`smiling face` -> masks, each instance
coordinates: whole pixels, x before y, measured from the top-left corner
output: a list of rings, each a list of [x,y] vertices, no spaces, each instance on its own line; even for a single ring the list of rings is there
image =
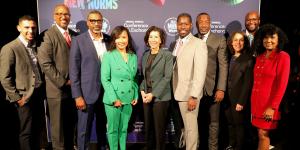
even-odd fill
[[[87,24],[88,27],[91,32],[95,34],[99,34],[101,33],[103,20],[102,15],[99,13],[92,13],[88,15]]]
[[[70,22],[70,12],[68,7],[64,5],[59,5],[55,7],[53,17],[54,17],[54,21],[55,21],[57,25],[66,30]]]
[[[266,35],[263,39],[263,45],[266,49],[267,50],[273,50],[277,49],[278,45],[278,34],[276,33],[272,35]]]
[[[25,40],[29,42],[30,41],[34,40],[37,30],[37,26],[35,22],[36,21],[30,20],[25,20],[21,21],[17,27],[18,31],[20,32],[21,36],[23,36]]]
[[[126,51],[126,47],[128,46],[128,35],[126,31],[124,30],[118,37],[118,39],[117,37],[115,41],[116,47],[117,49],[122,51]]]
[[[243,48],[244,48],[244,41],[245,43],[244,38],[245,37],[241,34],[240,33],[236,33],[232,38],[232,46],[235,54],[236,53],[241,53]]]
[[[192,22],[189,17],[185,16],[182,16],[178,18],[177,23],[177,30],[180,37],[183,38],[187,36],[191,31],[192,27]]]
[[[246,29],[249,31],[247,32],[254,33],[258,30],[260,23],[260,18],[258,13],[256,12],[250,12],[246,15],[245,19],[245,23]]]
[[[160,47],[161,42],[160,33],[157,31],[151,31],[149,35],[148,41],[150,48],[154,50],[158,50]]]
[[[198,16],[197,20],[197,24],[198,30],[201,35],[204,35],[208,33],[210,29],[210,17],[207,15],[203,15],[205,14]]]

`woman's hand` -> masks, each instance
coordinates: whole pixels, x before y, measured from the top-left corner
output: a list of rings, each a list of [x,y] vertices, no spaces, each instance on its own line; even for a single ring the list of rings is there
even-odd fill
[[[145,92],[143,91],[141,91],[141,95],[142,97],[143,103],[146,103],[146,97],[147,97]]]
[[[150,103],[151,102],[153,98],[153,94],[152,93],[148,93],[147,95],[146,93],[146,103]]]
[[[138,101],[135,99],[134,100],[133,99],[131,103],[134,107],[136,105]]]
[[[243,105],[237,104],[236,107],[236,111],[242,111],[243,109]]]
[[[274,114],[275,110],[270,107],[268,107],[264,113],[264,119],[269,122],[270,121],[274,120],[273,119]]]
[[[118,99],[114,102],[114,106],[117,107],[121,107],[122,105],[121,101]]]

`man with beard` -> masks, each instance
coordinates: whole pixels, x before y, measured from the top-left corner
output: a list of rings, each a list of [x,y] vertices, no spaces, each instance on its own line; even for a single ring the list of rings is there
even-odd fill
[[[105,143],[106,119],[104,113],[104,107],[102,101],[103,94],[103,90],[100,83],[100,68],[102,59],[104,52],[106,52],[110,38],[110,36],[101,32],[102,28],[103,18],[102,14],[98,11],[95,10],[88,13],[87,18],[87,23],[88,31],[81,34],[73,39],[71,49],[69,61],[70,66],[69,68],[72,92],[72,96],[75,100],[76,105],[78,114],[77,139],[78,146],[79,150],[87,150],[89,145],[91,132],[92,128],[92,123],[94,119],[94,115],[96,115],[97,131],[97,135],[98,145],[103,147]]]

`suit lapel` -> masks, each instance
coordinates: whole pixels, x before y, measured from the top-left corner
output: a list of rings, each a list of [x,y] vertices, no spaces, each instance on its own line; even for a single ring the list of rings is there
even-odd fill
[[[29,55],[26,48],[22,42],[18,39],[17,38],[17,43],[19,48],[17,49],[20,49],[20,53],[22,53],[22,57],[23,55],[26,62],[24,63],[28,64],[32,64],[31,63],[29,59]],[[31,69],[31,65],[27,65],[30,67]]]
[[[90,51],[91,51],[92,55],[94,56],[95,60],[99,61],[100,59],[98,57],[97,51],[94,45],[93,41],[90,36],[88,31],[83,34],[85,34],[85,38],[89,44],[87,44],[88,46],[86,49]]]
[[[121,53],[116,49],[117,50],[113,50],[114,57],[117,62],[118,65],[121,65],[119,66],[123,68],[128,71],[129,71],[129,67],[128,66],[121,55]],[[128,63],[130,63],[130,56],[128,53]]]
[[[151,68],[153,68],[159,61],[162,57],[162,51],[161,53],[162,49],[160,49],[157,55],[152,63]]]
[[[146,52],[145,52],[144,56],[145,55],[142,63],[143,67],[142,66],[143,70],[143,74],[145,75],[145,69],[147,62],[147,60],[150,54],[150,50]]]

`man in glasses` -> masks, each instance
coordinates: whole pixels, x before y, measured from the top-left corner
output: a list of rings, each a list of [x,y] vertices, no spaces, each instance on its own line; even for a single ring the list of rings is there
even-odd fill
[[[74,143],[74,132],[76,121],[76,110],[74,101],[71,97],[71,82],[69,78],[69,56],[71,40],[71,37],[76,35],[76,32],[72,31],[68,27],[70,20],[70,10],[65,4],[59,4],[55,6],[53,13],[53,17],[56,24],[43,33],[41,35],[41,42],[38,48],[38,59],[42,70],[45,74],[46,86],[46,92],[49,111],[50,119],[51,136],[52,144],[53,149],[58,150],[68,149],[73,149]]]
[[[106,132],[106,120],[103,103],[102,104],[103,89],[100,82],[100,68],[103,55],[107,48],[110,36],[101,32],[102,28],[103,16],[99,11],[94,10],[89,12],[87,16],[87,23],[88,31],[81,34],[73,39],[70,54],[70,65],[69,69],[71,82],[72,95],[75,100],[78,114],[77,141],[79,150],[87,150],[90,142],[90,138],[93,120],[96,115],[97,134],[98,146],[104,148],[105,144]]]

